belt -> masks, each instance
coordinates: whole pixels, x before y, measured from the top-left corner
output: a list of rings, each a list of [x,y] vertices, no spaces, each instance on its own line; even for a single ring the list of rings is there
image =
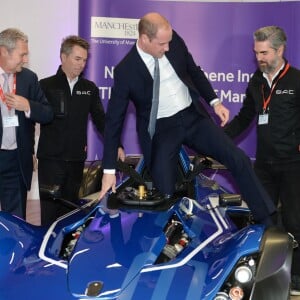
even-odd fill
[[[0,149],[1,152],[5,152],[18,150],[16,148],[14,149]]]

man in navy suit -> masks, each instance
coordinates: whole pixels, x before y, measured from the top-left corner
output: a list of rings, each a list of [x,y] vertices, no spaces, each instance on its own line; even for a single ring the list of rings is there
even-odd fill
[[[0,195],[1,209],[25,219],[26,217],[26,208],[27,192],[30,188],[31,184],[33,167],[34,135],[35,122],[42,123],[51,121],[53,117],[53,112],[44,95],[40,87],[36,74],[22,66],[28,62],[28,39],[26,35],[17,29],[9,28],[0,33],[0,98],[1,105],[0,140],[1,144],[0,153]]]
[[[140,21],[138,26],[139,36],[137,43],[117,66],[114,71],[114,84],[106,115],[106,120],[103,162],[104,173],[100,195],[100,200],[110,188],[115,191],[116,178],[115,173],[118,142],[121,134],[125,115],[130,100],[135,104],[137,118],[137,132],[144,157],[155,186],[166,198],[174,193],[176,178],[176,171],[179,151],[182,145],[186,145],[198,153],[211,157],[222,163],[230,170],[236,181],[246,202],[251,210],[256,221],[269,225],[273,224],[269,216],[276,212],[274,205],[253,172],[250,160],[223,132],[208,116],[199,99],[200,97],[213,107],[214,111],[221,119],[221,126],[225,125],[229,118],[229,112],[221,103],[201,68],[196,65],[183,40],[172,28],[168,21],[158,13],[147,13]],[[153,86],[154,58],[158,58],[160,74],[159,104],[155,132],[152,139],[148,131],[148,127],[152,102]]]

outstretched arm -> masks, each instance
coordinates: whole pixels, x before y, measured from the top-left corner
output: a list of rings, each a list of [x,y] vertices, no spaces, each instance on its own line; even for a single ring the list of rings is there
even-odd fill
[[[116,178],[115,174],[108,174],[104,173],[102,179],[102,187],[99,196],[99,200],[102,200],[103,198],[110,189],[112,189],[112,192],[115,193],[116,191]]]

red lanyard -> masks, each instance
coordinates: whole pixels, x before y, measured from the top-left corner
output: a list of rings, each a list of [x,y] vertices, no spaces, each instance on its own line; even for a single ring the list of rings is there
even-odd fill
[[[288,62],[283,70],[283,71],[278,78],[274,84],[272,84],[271,90],[269,95],[266,100],[264,96],[264,85],[262,85],[263,102],[263,112],[265,112],[268,106],[271,99],[272,94],[275,88],[275,87],[280,79],[286,74],[290,66]]]
[[[15,94],[16,94],[16,72],[14,75],[13,82],[13,86],[12,93]],[[5,96],[2,88],[0,85],[0,96],[1,100],[5,103]]]

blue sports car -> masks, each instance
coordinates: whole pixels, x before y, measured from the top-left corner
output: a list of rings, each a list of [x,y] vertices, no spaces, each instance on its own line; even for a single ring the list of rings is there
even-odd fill
[[[253,223],[251,213],[243,203],[240,195],[230,193],[216,182],[205,175],[203,170],[211,167],[212,161],[197,155],[192,161],[183,149],[179,156],[176,192],[171,198],[166,199],[155,190],[142,160],[134,167],[124,165],[119,168],[127,174],[119,183],[116,193],[110,194],[101,202],[91,197],[79,201],[78,206],[48,227],[35,226],[4,212],[0,212],[0,300],[28,299],[33,300],[109,299],[162,300],[166,299],[191,300],[236,300],[243,299],[266,300],[280,300],[289,299],[290,272],[293,244],[288,234],[274,228],[267,229],[262,225]],[[52,191],[49,187],[48,193],[55,201],[64,201]]]

